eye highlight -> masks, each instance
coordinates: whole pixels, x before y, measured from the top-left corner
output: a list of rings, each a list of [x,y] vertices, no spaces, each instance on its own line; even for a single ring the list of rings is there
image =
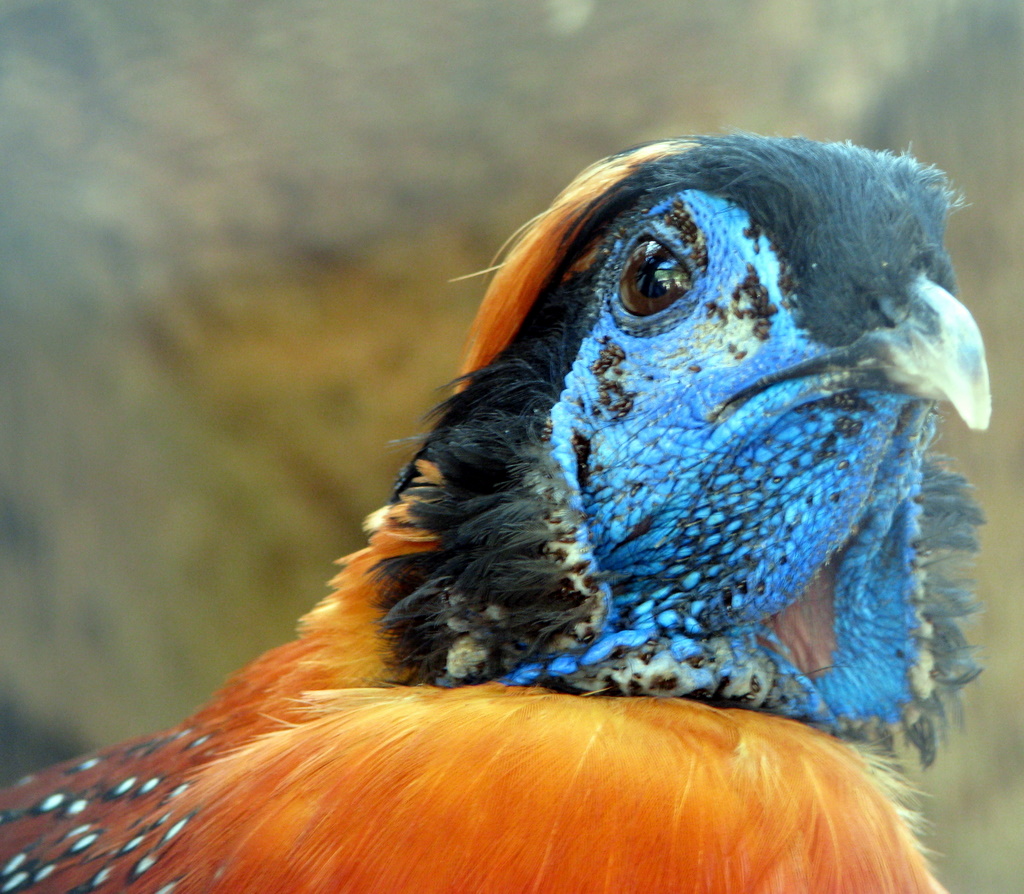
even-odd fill
[[[656,240],[646,239],[637,244],[633,250],[623,270],[620,287],[621,300],[626,310],[637,316],[650,316],[668,307],[690,290],[693,283],[692,271],[669,249]]]

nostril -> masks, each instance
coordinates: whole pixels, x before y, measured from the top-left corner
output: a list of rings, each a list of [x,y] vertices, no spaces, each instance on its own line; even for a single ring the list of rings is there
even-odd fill
[[[907,317],[909,312],[906,302],[899,302],[888,294],[875,294],[869,296],[867,300],[867,308],[873,324],[872,328],[895,328]]]

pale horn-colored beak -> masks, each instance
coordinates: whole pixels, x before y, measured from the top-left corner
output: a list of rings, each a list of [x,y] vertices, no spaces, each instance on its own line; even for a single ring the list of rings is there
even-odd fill
[[[991,411],[989,376],[981,334],[970,312],[949,292],[922,275],[912,289],[913,300],[908,317],[894,329],[883,331],[890,357],[886,372],[892,382],[921,397],[949,401],[970,428],[982,430],[988,427]]]

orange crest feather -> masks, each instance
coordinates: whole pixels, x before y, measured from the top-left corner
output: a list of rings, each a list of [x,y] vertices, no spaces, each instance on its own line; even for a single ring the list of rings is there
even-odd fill
[[[691,144],[681,141],[659,141],[601,161],[585,169],[556,199],[551,207],[527,225],[493,278],[471,328],[460,374],[465,375],[488,365],[511,343],[540,293],[550,282],[561,260],[562,249],[588,221],[594,202],[641,165],[661,156],[680,152]]]

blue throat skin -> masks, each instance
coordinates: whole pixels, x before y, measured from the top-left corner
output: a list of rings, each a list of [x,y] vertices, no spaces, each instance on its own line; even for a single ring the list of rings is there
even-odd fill
[[[649,210],[640,240],[652,235],[684,257],[693,252],[666,221],[682,211],[704,235],[707,268],[683,303],[654,318],[630,319],[617,302],[617,273],[636,242],[616,242],[607,258],[607,297],[551,413],[550,447],[579,524],[576,539],[602,577],[603,615],[596,640],[581,654],[562,654],[516,667],[506,679],[517,685],[557,679],[576,689],[731,699],[791,716],[833,724],[840,717],[894,723],[912,698],[912,673],[921,655],[917,645],[919,586],[913,571],[923,456],[933,429],[930,402],[893,393],[832,391],[827,382],[799,379],[782,382],[747,401],[727,418],[708,422],[715,409],[774,369],[796,365],[822,352],[795,325],[779,282],[784,270],[765,236],[752,233],[748,215],[718,198],[686,192]],[[835,647],[827,666],[799,668],[771,621],[832,562]]]
[[[385,563],[384,629],[392,642],[396,679],[446,687],[497,681],[575,693],[690,698],[777,713],[853,738],[890,745],[895,728],[931,762],[946,700],[979,672],[957,624],[974,606],[959,577],[981,519],[965,481],[929,451],[937,426],[936,400],[949,400],[973,428],[988,424],[988,384],[980,335],[968,312],[952,297],[952,271],[941,244],[949,196],[940,175],[907,159],[844,146],[738,136],[711,138],[608,192],[586,211],[595,222],[576,237],[509,348],[439,409],[438,423],[399,480],[394,497],[439,547]],[[708,181],[707,189],[672,185]]]

